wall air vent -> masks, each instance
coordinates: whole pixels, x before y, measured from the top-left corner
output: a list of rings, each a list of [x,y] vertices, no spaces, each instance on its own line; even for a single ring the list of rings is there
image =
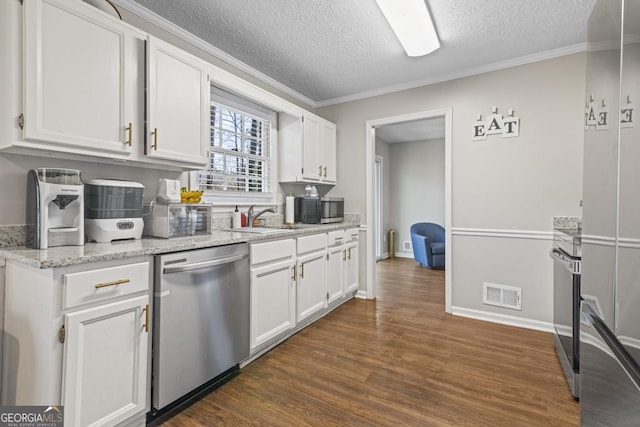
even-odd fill
[[[508,286],[485,282],[483,285],[483,303],[489,305],[493,305],[517,310],[521,310],[521,288],[517,287]]]

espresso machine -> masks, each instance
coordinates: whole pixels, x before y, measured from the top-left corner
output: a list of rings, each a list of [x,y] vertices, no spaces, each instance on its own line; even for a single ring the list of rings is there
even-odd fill
[[[26,245],[31,248],[42,249],[59,246],[79,246],[84,244],[84,187],[80,177],[81,171],[72,169],[39,168],[28,171],[27,202],[27,236]]]

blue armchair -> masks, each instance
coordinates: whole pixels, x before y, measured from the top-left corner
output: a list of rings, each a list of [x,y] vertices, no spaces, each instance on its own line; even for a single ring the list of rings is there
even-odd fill
[[[410,231],[414,255],[415,260],[425,267],[436,268],[441,269],[445,267],[445,229],[440,225],[432,223],[417,223],[410,226]]]

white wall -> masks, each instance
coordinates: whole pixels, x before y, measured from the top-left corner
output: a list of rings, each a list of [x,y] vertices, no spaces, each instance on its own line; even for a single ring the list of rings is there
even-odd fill
[[[413,257],[412,249],[405,250],[404,243],[411,242],[409,229],[412,224],[419,222],[432,222],[444,226],[445,170],[445,150],[444,139],[436,140],[407,142],[390,144],[391,176],[389,201],[393,223],[393,227],[397,229],[398,234],[397,251],[399,256]]]
[[[558,215],[581,216],[580,202],[582,190],[582,152],[585,73],[585,54],[576,54],[470,77],[318,109],[318,114],[338,124],[338,158],[350,160],[338,162],[340,179],[334,193],[344,195],[346,211],[365,214],[365,122],[369,120],[452,107],[452,243],[453,263],[452,267],[453,306],[545,322],[552,322],[552,263],[545,250],[551,246],[552,217]],[[482,142],[471,142],[471,125],[481,112],[485,118],[495,104],[503,114],[511,107],[521,119],[520,136],[509,140],[495,134]],[[523,288],[522,312],[482,304],[480,294],[484,280]],[[502,262],[502,251],[522,256],[510,256]],[[487,270],[486,266],[499,275],[497,279]]]

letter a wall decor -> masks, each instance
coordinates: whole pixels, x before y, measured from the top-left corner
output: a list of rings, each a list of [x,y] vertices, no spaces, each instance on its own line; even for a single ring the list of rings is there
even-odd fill
[[[489,134],[490,135],[500,134],[503,138],[519,137],[519,127],[520,121],[519,117],[514,117],[514,113],[513,109],[508,109],[508,116],[506,117],[498,113],[498,108],[494,105],[491,110],[491,112],[484,121],[482,118],[482,114],[479,115],[477,120],[472,124],[472,141],[479,141],[486,140]]]

